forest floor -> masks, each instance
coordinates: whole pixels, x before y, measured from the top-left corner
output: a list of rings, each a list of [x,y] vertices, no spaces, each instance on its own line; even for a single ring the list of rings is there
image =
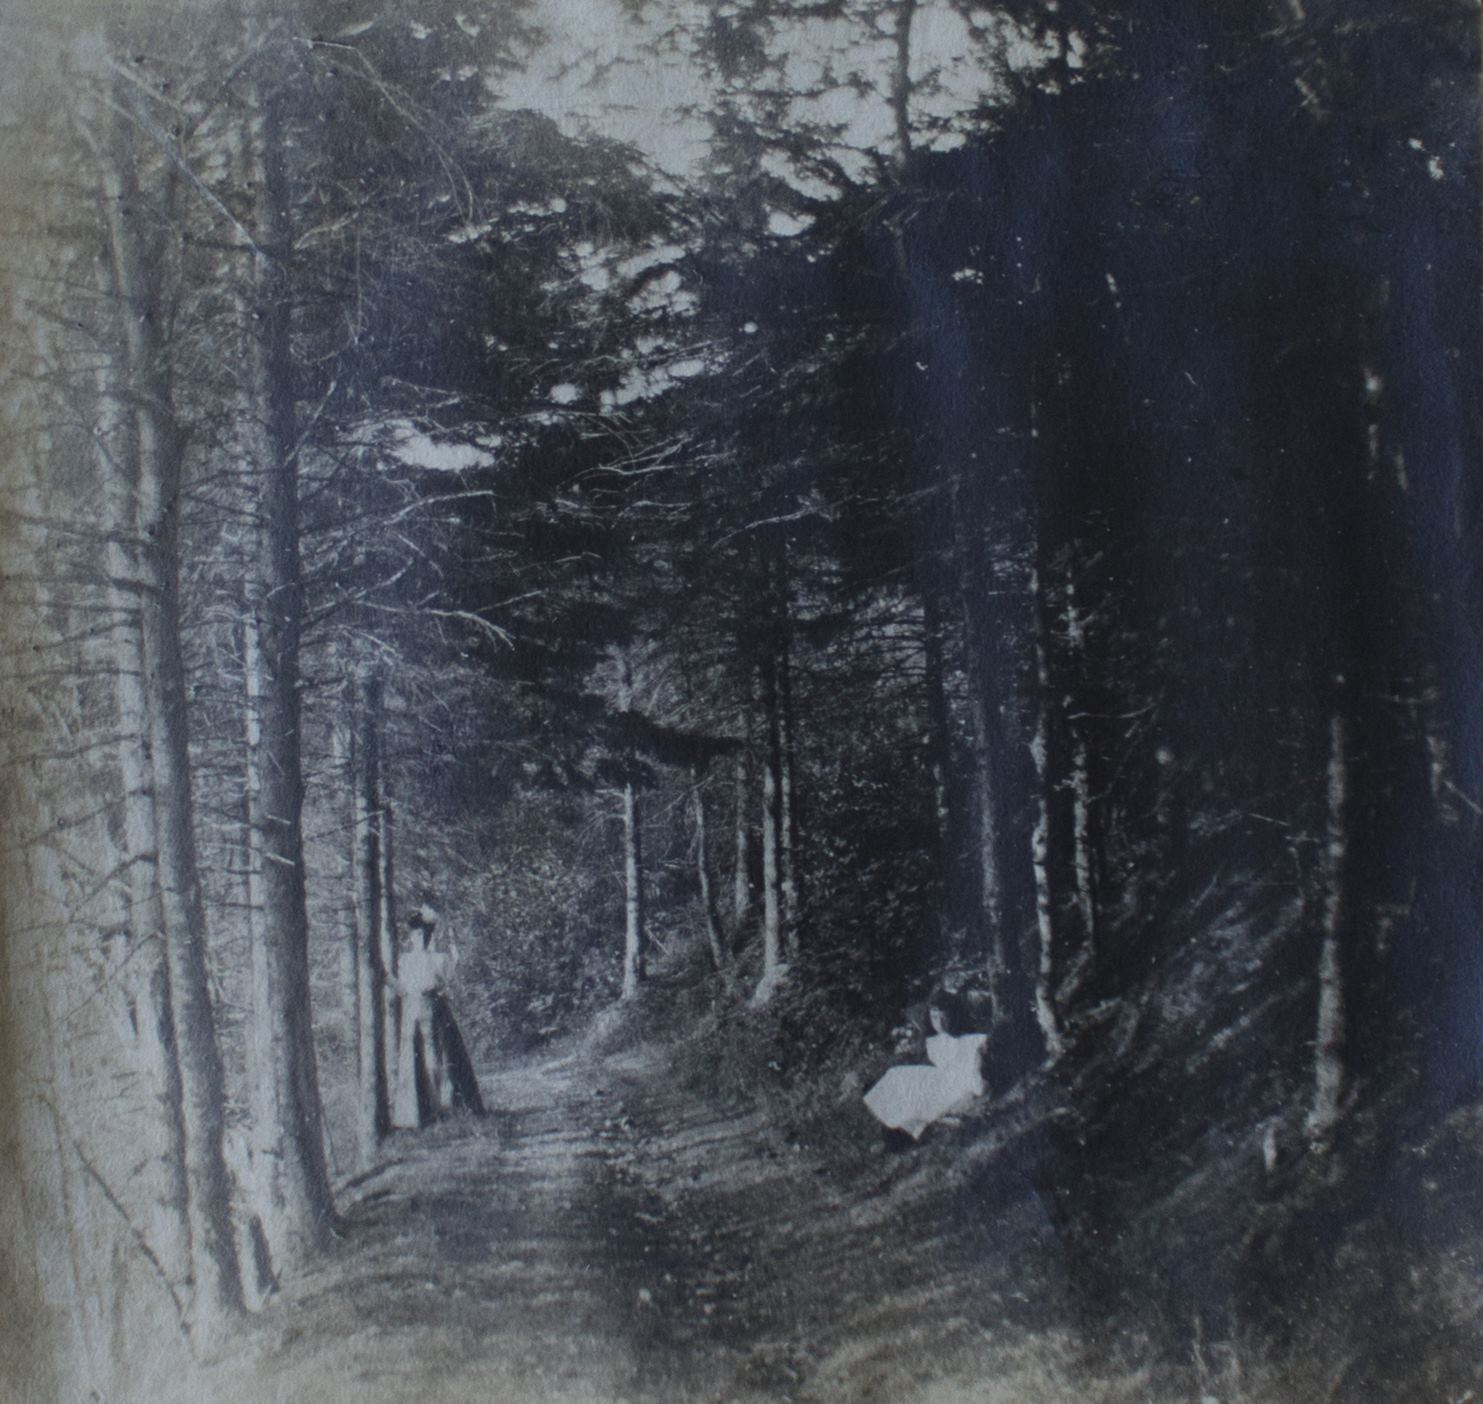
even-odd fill
[[[212,1371],[211,1394],[224,1400],[456,1401],[729,1401],[977,1401],[981,1404],[1146,1398],[1136,1379],[1089,1390],[1079,1372],[1063,1294],[1038,1264],[1054,1256],[1049,1223],[1029,1188],[977,1213],[944,1145],[887,1153],[867,1120],[831,1137],[685,1088],[666,1049],[650,1046],[599,1058],[574,1052],[488,1072],[483,1083],[490,1114],[393,1139],[386,1163],[345,1190],[340,1240],[273,1298],[244,1342]]]

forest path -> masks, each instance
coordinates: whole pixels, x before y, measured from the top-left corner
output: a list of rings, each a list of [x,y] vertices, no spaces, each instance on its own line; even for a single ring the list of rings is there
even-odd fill
[[[256,1323],[251,1347],[222,1368],[241,1377],[240,1396],[223,1378],[224,1397],[271,1401],[324,1397],[382,1401],[664,1401],[668,1404],[949,1399],[975,1381],[973,1399],[1016,1398],[987,1392],[983,1382],[1008,1370],[1006,1322],[1042,1320],[1047,1301],[1029,1302],[1012,1263],[1035,1229],[1033,1203],[1024,1198],[992,1215],[964,1199],[924,1152],[886,1157],[869,1137],[808,1145],[800,1130],[687,1093],[655,1054],[640,1052],[593,1063],[572,1058],[507,1067],[482,1079],[490,1115],[392,1139],[388,1161],[343,1196],[343,1238],[277,1296]]]

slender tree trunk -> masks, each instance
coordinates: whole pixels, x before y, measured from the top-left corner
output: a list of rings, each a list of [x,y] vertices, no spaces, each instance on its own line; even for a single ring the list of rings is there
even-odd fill
[[[625,753],[626,776],[623,788],[623,839],[625,890],[625,936],[622,989],[622,999],[635,999],[646,979],[648,944],[643,889],[642,819],[636,784],[632,772],[636,760],[630,746]],[[620,659],[620,705],[626,714],[633,707],[633,677],[630,657],[625,652]]]
[[[1056,808],[1056,757],[1052,749],[1054,699],[1051,695],[1048,641],[1043,637],[1038,641],[1036,655],[1039,695],[1035,733],[1031,746],[1038,781],[1036,822],[1031,838],[1032,860],[1035,881],[1038,955],[1035,989],[1035,1004],[1037,1019],[1048,1057],[1054,1060],[1063,1052],[1063,1034],[1061,1016],[1057,1001],[1060,943],[1057,928],[1057,905],[1052,869],[1053,815]],[[1038,597],[1044,583],[1037,578],[1032,587]]]
[[[770,749],[764,759],[762,801],[763,973],[756,995],[759,1004],[769,998],[782,976],[782,930],[780,884],[780,850],[779,779],[776,753]]]
[[[161,1167],[164,1189],[150,1228],[152,1247],[176,1287],[188,1280],[191,1272],[182,1087],[166,956],[158,871],[152,764],[148,735],[149,700],[147,696],[139,626],[140,566],[136,531],[139,466],[132,416],[120,412],[124,400],[107,371],[100,373],[96,438],[100,470],[113,536],[108,548],[111,601],[117,620],[115,642],[115,694],[120,738],[119,768],[123,795],[123,838],[127,877],[130,982],[136,1007],[136,1042],[157,1114],[143,1130],[149,1154]],[[110,278],[105,293],[115,295]],[[114,357],[125,356],[121,345]]]
[[[357,965],[359,948],[359,931],[356,889],[359,878],[356,847],[355,806],[356,802],[354,738],[355,683],[353,677],[345,692],[347,704],[338,710],[330,725],[330,776],[342,779],[344,783],[333,797],[337,825],[342,825],[353,841],[339,854],[342,865],[333,880],[338,931],[337,945],[339,957],[337,983],[341,1013],[347,1027],[355,1030],[358,1016]],[[332,1173],[339,1174],[338,1166],[332,1158]]]
[[[379,764],[379,807],[373,814],[379,862],[377,897],[379,949],[385,998],[381,1012],[387,1072],[388,1099],[395,1105],[399,1090],[397,1083],[400,1072],[397,1051],[400,1047],[405,1004],[400,989],[400,946],[395,882],[396,812],[390,782],[386,737],[384,685],[378,683],[374,713]]]
[[[970,772],[975,811],[978,894],[983,959],[990,985],[997,1025],[1004,1029],[1006,1044],[1020,1061],[1032,1062],[1038,1037],[1031,985],[1027,978],[1021,945],[1026,887],[1018,867],[1030,856],[1016,830],[1018,775],[1001,699],[1012,689],[1013,666],[1004,640],[1005,623],[991,614],[990,581],[985,564],[980,519],[958,479],[954,489],[955,556],[964,631],[964,654],[970,717]]]
[[[791,609],[785,575],[786,567],[780,564],[777,679],[778,683],[778,726],[779,866],[779,881],[784,958],[793,959],[798,953],[800,910],[800,888],[797,852],[798,823],[796,777],[796,728],[792,694],[791,643]]]
[[[264,1124],[258,1134],[269,1191],[268,1240],[281,1260],[292,1261],[324,1242],[333,1218],[333,1201],[324,1154],[322,1117],[312,1036],[303,842],[299,651],[303,605],[299,552],[297,460],[291,341],[289,194],[273,100],[260,92],[249,138],[257,198],[257,229],[262,252],[254,258],[250,342],[252,436],[258,534],[246,633],[257,640],[255,679],[257,732],[249,763],[256,765],[256,804],[249,818],[249,836],[257,851],[251,866],[260,889],[254,978],[260,995],[256,1052],[267,1061],[255,1070]]]
[[[270,954],[262,836],[265,826],[262,787],[263,751],[263,663],[260,629],[250,604],[242,628],[244,706],[245,900],[248,933],[251,1018],[247,1029],[249,1092],[251,1111],[249,1163],[235,1167],[252,1209],[248,1227],[254,1246],[269,1259],[247,1283],[265,1295],[270,1291],[276,1265],[284,1261],[283,1109],[279,1071],[285,1059],[282,1022],[275,1015],[274,969]]]
[[[761,829],[762,833],[763,941],[763,961],[762,974],[753,996],[756,1005],[767,1004],[784,977],[782,866],[782,753],[780,712],[775,657],[765,650],[760,667],[764,731]]]
[[[899,167],[904,172],[910,161],[913,149],[911,118],[911,101],[913,85],[910,73],[912,50],[912,28],[919,0],[897,0],[894,39],[894,55],[889,94],[896,140],[896,155]]]
[[[744,717],[742,748],[735,757],[733,777],[735,829],[732,889],[733,893],[732,908],[734,940],[739,939],[752,915],[754,904],[754,891],[751,868],[753,848],[753,832],[749,821],[750,807],[751,777],[749,771],[750,727]]]
[[[1073,802],[1073,834],[1077,908],[1080,916],[1085,942],[1083,960],[1088,963],[1095,958],[1097,945],[1097,909],[1094,848],[1093,844],[1091,786],[1088,747],[1085,736],[1079,733],[1074,738],[1071,779]]]
[[[623,999],[635,999],[646,978],[647,942],[642,885],[642,848],[640,807],[635,784],[630,778],[623,787],[623,816],[625,895],[625,937],[622,995]]]
[[[790,731],[785,719],[783,727],[783,743],[780,750],[779,781],[779,837],[780,841],[779,884],[783,951],[787,959],[796,957],[799,945],[799,913],[800,909],[796,841],[796,806],[795,776]]]
[[[104,172],[109,241],[123,333],[125,375],[134,408],[133,438],[138,458],[135,537],[141,544],[140,643],[155,822],[160,925],[163,930],[179,1070],[193,1283],[192,1319],[195,1332],[208,1337],[244,1305],[230,1210],[230,1184],[224,1157],[224,1077],[209,989],[205,909],[197,861],[189,754],[187,701],[179,615],[179,540],[183,445],[174,414],[169,359],[162,332],[159,248],[149,245],[136,220],[140,201],[127,120],[119,117]]]
[[[933,812],[932,852],[936,898],[934,905],[940,956],[960,959],[964,954],[966,915],[957,862],[960,842],[959,824],[952,780],[954,759],[946,681],[944,630],[936,582],[924,579],[921,589],[923,652],[923,694],[926,757],[931,785]]]
[[[165,1189],[151,1222],[150,1244],[176,1286],[187,1281],[191,1270],[182,1083],[177,1051],[178,1041],[162,932],[156,927],[147,938],[153,948],[136,977],[139,1041],[157,1108],[157,1126],[144,1132],[163,1171]]]
[[[1066,723],[1072,739],[1071,775],[1073,860],[1077,910],[1080,918],[1082,948],[1075,963],[1078,972],[1089,968],[1096,958],[1098,937],[1097,894],[1097,861],[1095,845],[1089,749],[1085,720],[1067,717]],[[1074,587],[1068,578],[1065,591],[1065,620],[1068,649],[1077,663],[1079,675],[1085,675],[1086,624],[1077,605]]]
[[[241,1308],[241,1287],[230,1213],[230,1185],[223,1156],[224,1071],[216,1038],[206,958],[207,938],[205,908],[196,856],[184,667],[180,649],[175,553],[177,484],[166,480],[157,501],[145,503],[145,518],[154,522],[157,562],[144,610],[143,630],[146,671],[158,689],[151,724],[159,847],[161,903],[184,1103],[192,1253],[198,1316],[210,1335],[217,1315]]]
[[[388,1061],[385,954],[383,936],[381,834],[382,796],[380,790],[380,719],[381,693],[379,681],[357,673],[353,686],[351,745],[351,781],[353,789],[353,841],[356,1022],[358,1059],[357,1137],[362,1165],[372,1165],[391,1126],[391,1084]]]
[[[697,874],[701,902],[706,928],[708,944],[716,971],[729,986],[730,963],[725,952],[715,894],[711,877],[707,836],[707,821],[703,772],[697,769],[692,790],[692,810],[694,821]]]
[[[936,847],[938,852],[938,866],[946,886],[954,825],[949,777],[952,765],[951,729],[945,679],[943,624],[935,590],[928,586],[922,592],[923,664],[923,690],[926,718],[928,762],[932,789]]]
[[[1348,859],[1348,746],[1346,724],[1338,711],[1331,717],[1330,754],[1327,777],[1327,829],[1322,870],[1324,901],[1318,967],[1318,993],[1313,1094],[1306,1127],[1312,1141],[1326,1147],[1341,1120],[1345,1092],[1346,1010],[1342,933],[1346,917],[1346,895]]]
[[[1070,754],[1069,771],[1066,783],[1068,791],[1073,895],[1066,912],[1067,944],[1057,985],[1058,998],[1064,1007],[1070,1003],[1096,964],[1098,931],[1097,863],[1088,740],[1082,730],[1068,723]]]
[[[998,758],[1005,743],[983,667],[972,663],[968,667],[971,733],[971,776],[974,794],[981,946],[998,1017],[1022,1005],[1023,980],[1019,950],[1018,913],[1004,903],[1001,857],[1006,826],[1000,813],[1005,806]]]
[[[992,978],[1002,981],[1005,963],[999,940],[1003,913],[999,862],[998,781],[994,760],[1001,729],[996,723],[992,698],[992,684],[983,656],[983,598],[988,589],[982,564],[977,558],[983,547],[971,540],[960,513],[954,513],[958,521],[957,548],[965,632],[965,669],[967,674],[971,731],[971,769],[977,826],[978,894],[982,922],[988,929],[987,958]]]

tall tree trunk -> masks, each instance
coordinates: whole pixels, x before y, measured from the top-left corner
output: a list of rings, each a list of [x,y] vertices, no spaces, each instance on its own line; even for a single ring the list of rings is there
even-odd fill
[[[387,1071],[388,1100],[394,1105],[398,1094],[399,1058],[404,1008],[400,985],[400,945],[395,881],[396,813],[389,773],[384,683],[378,683],[374,713],[379,765],[379,808],[372,814],[377,843],[379,881],[377,889],[378,935],[384,998],[381,1014]]]
[[[255,1271],[248,1277],[249,1301],[254,1307],[271,1292],[277,1267],[287,1257],[283,1237],[283,1106],[278,1071],[284,1060],[282,1021],[274,1017],[274,972],[265,920],[268,899],[264,881],[262,770],[263,766],[263,659],[258,622],[249,604],[242,630],[244,713],[244,771],[245,901],[249,950],[250,1017],[247,1030],[247,1057],[251,1119],[247,1160],[234,1167],[252,1210],[247,1221]]]
[[[1314,1087],[1307,1120],[1307,1132],[1313,1142],[1326,1147],[1339,1124],[1345,1092],[1346,1010],[1343,954],[1340,941],[1346,919],[1348,771],[1347,734],[1343,717],[1336,711],[1330,721],[1330,755],[1327,776],[1327,826],[1322,868],[1323,910],[1318,965],[1318,997],[1314,1055]]]
[[[353,835],[355,974],[357,1049],[357,1138],[362,1166],[373,1164],[381,1143],[392,1127],[386,1015],[386,971],[382,928],[381,867],[380,717],[381,691],[379,680],[356,673],[353,684],[350,761],[353,802]]]
[[[933,851],[937,922],[942,956],[957,957],[962,955],[964,917],[955,859],[958,848],[958,827],[952,790],[953,752],[945,675],[946,671],[942,616],[935,583],[924,580],[921,591],[923,652],[923,697],[927,762],[931,785],[933,810]]]
[[[1016,831],[1018,780],[1002,699],[1012,688],[1013,664],[1004,640],[1005,623],[990,613],[990,582],[982,536],[982,504],[972,501],[959,476],[954,485],[955,561],[964,632],[964,655],[970,718],[970,773],[975,811],[980,947],[992,994],[996,1024],[1005,1031],[1006,1046],[1017,1049],[1019,1060],[1030,1062],[1038,1039],[1031,987],[1026,975],[1021,941],[1025,920],[1025,896],[1019,868],[1030,856]]]
[[[357,964],[360,944],[356,889],[359,877],[356,851],[354,733],[355,686],[353,676],[345,692],[347,705],[339,709],[330,724],[330,785],[336,826],[351,836],[351,842],[339,853],[340,865],[332,880],[335,892],[336,944],[338,954],[337,989],[341,1016],[348,1029],[356,1030],[358,1015]],[[340,1173],[326,1119],[326,1138],[330,1145],[332,1175]],[[334,786],[335,778],[344,781],[343,786]]]
[[[643,878],[641,813],[634,773],[635,757],[630,744],[625,753],[625,778],[623,788],[623,837],[625,892],[625,935],[622,988],[622,999],[636,998],[647,976],[647,933],[643,895]],[[620,706],[626,714],[633,707],[633,681],[631,661],[626,652],[620,657]]]
[[[1079,964],[1086,964],[1095,959],[1097,947],[1096,857],[1092,829],[1093,812],[1088,744],[1085,736],[1078,731],[1074,736],[1070,783],[1072,788],[1074,864],[1076,888],[1076,900],[1084,941]]]
[[[622,995],[623,999],[631,999],[637,996],[646,978],[647,940],[642,884],[643,879],[640,805],[635,784],[630,778],[623,786],[623,817],[625,896],[625,938]]]
[[[762,767],[762,815],[763,963],[761,977],[753,995],[753,1003],[760,1005],[767,1003],[783,979],[786,969],[783,958],[782,833],[782,751],[780,710],[775,657],[765,649],[759,668],[764,736]]]
[[[150,1226],[152,1248],[175,1286],[187,1281],[191,1273],[182,1086],[166,955],[157,858],[158,843],[148,731],[149,708],[139,627],[141,573],[136,532],[139,463],[132,416],[122,412],[124,396],[111,378],[123,365],[113,365],[99,374],[98,417],[95,438],[112,536],[108,548],[111,602],[115,613],[115,695],[120,739],[119,766],[123,797],[123,834],[128,912],[128,964],[135,1015],[135,1041],[157,1113],[143,1130],[148,1154],[162,1170],[162,1194]],[[106,296],[115,295],[111,278],[106,280]],[[124,348],[117,346],[113,357],[123,358]]]
[[[715,894],[711,877],[707,836],[707,822],[703,771],[697,767],[692,790],[692,810],[694,822],[697,874],[698,884],[708,943],[715,969],[728,985],[730,964],[725,952]]]
[[[946,685],[942,617],[935,590],[928,586],[922,592],[923,667],[923,692],[926,722],[928,762],[932,789],[934,822],[940,868],[946,869],[946,855],[950,852],[952,831],[951,794],[949,780],[952,763],[951,733]]]
[[[150,1244],[172,1281],[178,1286],[190,1277],[191,1250],[188,1209],[189,1195],[186,1168],[183,1088],[178,1056],[178,1040],[162,930],[156,926],[144,938],[151,949],[135,944],[133,960],[144,958],[142,968],[134,975],[135,1001],[139,1028],[138,1043],[156,1105],[156,1124],[142,1131],[147,1144],[163,1171],[164,1190],[151,1220]]]
[[[1080,922],[1081,948],[1068,978],[1073,982],[1095,961],[1098,937],[1097,856],[1094,823],[1089,747],[1084,718],[1067,717],[1065,722],[1071,737],[1071,762],[1072,836],[1076,907]],[[1079,674],[1084,676],[1085,633],[1086,625],[1078,607],[1073,583],[1068,578],[1065,588],[1065,625],[1068,649],[1076,662]]]
[[[1064,914],[1066,942],[1056,985],[1057,995],[1063,1007],[1070,1003],[1096,965],[1098,929],[1097,844],[1088,740],[1083,730],[1068,723],[1069,767],[1065,783],[1069,808],[1072,894]]]
[[[796,727],[792,693],[791,642],[791,607],[786,575],[786,563],[780,560],[778,595],[778,660],[777,664],[778,716],[779,886],[784,957],[791,960],[796,957],[799,943],[800,887],[797,849],[798,823],[796,778]]]
[[[896,141],[896,157],[899,169],[904,174],[913,153],[911,118],[911,103],[913,85],[910,73],[912,52],[912,30],[919,0],[897,0],[893,63],[890,80],[889,96]]]
[[[217,1043],[209,986],[205,908],[196,853],[184,666],[181,654],[177,600],[178,449],[160,444],[159,462],[176,461],[161,475],[147,473],[142,493],[144,522],[152,524],[156,545],[142,617],[146,676],[153,679],[156,691],[150,724],[158,834],[161,904],[184,1104],[192,1254],[198,1316],[210,1334],[218,1314],[241,1308],[241,1287],[230,1213],[230,1186],[223,1156],[225,1076]],[[151,479],[161,483],[157,497],[148,484]],[[151,445],[144,457],[157,458]]]
[[[751,917],[754,905],[754,890],[751,867],[753,848],[753,833],[750,821],[750,807],[751,777],[749,771],[750,737],[749,718],[744,718],[742,747],[735,758],[733,774],[734,809],[734,848],[732,890],[732,915],[734,940],[739,940]]]
[[[969,538],[967,525],[959,520],[957,545],[965,639],[965,656],[971,729],[971,772],[977,829],[977,855],[978,901],[985,939],[985,954],[992,979],[1002,984],[1006,961],[1000,945],[1003,912],[999,862],[998,783],[994,756],[1001,729],[995,720],[991,681],[983,656],[983,596],[988,589],[979,555],[983,547]]]
[[[1058,808],[1057,783],[1059,752],[1053,745],[1056,700],[1051,694],[1049,640],[1042,635],[1037,644],[1036,657],[1039,692],[1035,732],[1031,745],[1037,777],[1037,816],[1031,839],[1032,861],[1035,881],[1038,958],[1035,985],[1035,1004],[1037,1019],[1048,1057],[1056,1060],[1063,1050],[1062,1021],[1057,998],[1061,940],[1057,928],[1058,903],[1052,867],[1053,819]],[[1039,601],[1044,583],[1038,576],[1032,587]],[[1043,601],[1039,613],[1044,617]]]
[[[255,677],[256,745],[250,748],[249,764],[256,767],[256,801],[248,824],[261,903],[253,911],[258,926],[254,963],[257,994],[255,1048],[261,1060],[253,1078],[260,1090],[258,1139],[268,1179],[268,1241],[283,1260],[292,1261],[324,1242],[333,1217],[312,1034],[303,840],[299,651],[304,601],[300,575],[296,430],[292,377],[289,194],[274,100],[259,90],[249,136],[260,250],[254,259],[250,341],[252,439],[257,531],[246,632],[257,640]]]
[[[141,543],[140,646],[155,822],[160,924],[163,929],[179,1070],[189,1234],[193,1277],[192,1320],[194,1331],[209,1338],[244,1305],[230,1210],[230,1184],[223,1151],[225,1083],[209,988],[205,908],[198,869],[190,769],[187,700],[179,614],[179,541],[183,443],[174,413],[169,356],[163,336],[159,254],[137,222],[140,199],[127,119],[119,115],[103,172],[112,271],[122,326],[124,382],[129,388],[138,471],[134,536]]]

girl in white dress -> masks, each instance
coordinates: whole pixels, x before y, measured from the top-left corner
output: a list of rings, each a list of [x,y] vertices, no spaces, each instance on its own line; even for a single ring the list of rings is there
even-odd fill
[[[926,1040],[927,1064],[898,1066],[889,1070],[864,1096],[865,1105],[888,1130],[906,1134],[916,1141],[931,1124],[968,1106],[986,1090],[981,1065],[988,1034],[964,1032],[961,1004],[942,990],[934,996],[928,1012],[933,1032]]]
[[[441,1111],[445,1068],[439,1040],[434,1035],[435,1000],[443,992],[450,956],[431,946],[438,914],[424,905],[408,919],[409,937],[400,955],[397,986],[402,999],[401,1036],[392,1123],[399,1128],[423,1128],[435,1120]]]

